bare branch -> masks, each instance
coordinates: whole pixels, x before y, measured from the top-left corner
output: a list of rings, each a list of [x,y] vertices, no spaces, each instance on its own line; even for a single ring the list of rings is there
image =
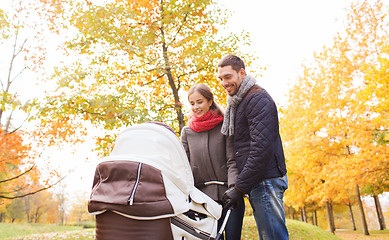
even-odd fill
[[[197,73],[207,68],[208,67],[205,67],[201,68],[197,69],[197,70],[182,74],[177,77],[178,84],[178,88],[177,89],[179,90],[181,86],[180,82],[180,78],[184,76],[185,76]]]
[[[32,192],[27,193],[23,194],[10,197],[9,196],[1,195],[0,196],[0,200],[1,198],[6,199],[11,199],[9,200],[21,198],[38,193],[45,190],[49,189],[57,184],[63,180],[66,176],[63,177],[58,180],[58,181],[53,184],[49,185],[45,187]]]
[[[11,84],[11,75],[13,67],[13,64],[17,54],[16,51],[17,40],[18,38],[19,28],[17,28],[17,29],[14,42],[13,49],[12,57],[10,63],[9,69],[8,72],[7,83],[5,91],[8,92]]]
[[[5,135],[7,135],[10,124],[12,117],[14,111],[12,110],[8,118],[5,129],[4,128]]]
[[[181,31],[181,30],[185,24],[186,21],[189,14],[189,10],[188,13],[187,11],[184,17],[181,25],[177,31],[173,38],[169,44],[167,44],[168,46],[174,42],[177,36]],[[188,9],[190,9],[192,4],[189,4]]]
[[[143,85],[148,85],[156,81],[162,77],[166,75],[165,73],[161,75],[157,77],[157,78],[146,83]]]
[[[30,117],[30,113],[28,113],[27,116],[20,125],[12,130],[13,131],[8,132],[8,134],[12,134],[19,130],[29,118]]]
[[[19,76],[29,67],[25,66],[24,65],[24,69],[23,67],[19,72],[10,82],[11,85],[18,77]]]
[[[0,181],[0,185],[2,183],[11,181],[17,179],[31,171],[32,171],[35,166],[35,164],[31,166],[32,167],[22,173],[11,178],[3,180]]]

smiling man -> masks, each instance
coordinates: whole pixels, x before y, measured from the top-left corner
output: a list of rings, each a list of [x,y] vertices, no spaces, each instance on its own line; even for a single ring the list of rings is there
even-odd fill
[[[224,208],[234,207],[239,200],[247,193],[257,225],[259,238],[265,240],[281,240],[290,238],[285,223],[285,214],[283,206],[283,195],[288,186],[285,161],[281,138],[279,132],[278,113],[275,103],[266,90],[257,85],[255,78],[246,74],[244,62],[238,57],[234,55],[228,55],[223,58],[218,65],[218,77],[222,86],[226,89],[228,94],[227,101],[227,107],[223,124],[221,131],[224,135],[233,136],[233,146],[236,163],[239,173],[235,186],[228,189],[223,196],[223,204]]]

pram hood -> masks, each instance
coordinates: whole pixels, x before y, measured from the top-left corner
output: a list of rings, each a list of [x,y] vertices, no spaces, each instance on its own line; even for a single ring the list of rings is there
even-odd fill
[[[105,157],[100,165],[109,162],[117,163],[119,161],[128,161],[142,163],[149,165],[161,171],[165,187],[166,195],[173,209],[173,213],[162,216],[136,216],[118,211],[119,213],[135,219],[153,219],[174,216],[188,211],[193,205],[190,200],[192,199],[204,206],[207,212],[206,214],[218,219],[220,217],[221,207],[215,202],[207,196],[198,191],[194,186],[194,181],[192,173],[186,153],[178,137],[168,129],[160,125],[152,123],[145,123],[129,127],[122,131],[117,138],[113,149],[109,156]],[[91,214],[98,214],[97,210],[92,210]],[[92,190],[91,200],[93,201],[94,190]],[[94,201],[100,201],[97,196]],[[99,183],[94,186],[98,188]]]
[[[144,123],[126,128],[123,132],[121,132],[116,140],[113,150],[108,157],[104,159],[105,161],[116,160],[127,160],[140,162],[148,164],[162,171],[184,194],[188,195],[191,189],[194,185],[194,181],[190,166],[184,149],[180,141],[177,136],[165,127],[151,123]]]

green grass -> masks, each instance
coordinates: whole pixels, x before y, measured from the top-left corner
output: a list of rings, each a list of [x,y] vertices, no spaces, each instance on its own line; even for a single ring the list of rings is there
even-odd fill
[[[74,240],[72,239],[84,240],[95,239],[95,234],[94,229],[85,229],[81,226],[65,226],[36,224],[28,224],[16,223],[12,224],[6,223],[0,223],[0,239],[17,240],[39,240],[43,239],[58,240]],[[316,226],[299,221],[287,219],[287,225],[290,236],[290,240],[330,240],[353,239],[389,239],[389,230],[381,231],[370,231],[371,236],[365,236],[359,231],[341,232],[337,232],[341,238],[331,233]],[[244,225],[242,235],[242,239],[247,240],[258,240],[257,230],[254,218],[251,216],[245,216],[244,221]],[[380,238],[371,238],[375,234]]]
[[[41,234],[54,232],[58,232],[73,231],[81,230],[84,228],[81,226],[62,226],[51,224],[39,224],[17,223],[0,223],[0,239],[3,239],[20,237],[33,234]]]
[[[313,240],[337,240],[341,239],[328,231],[326,231],[319,227],[299,221],[293,220],[289,220],[288,218],[287,223],[287,227],[290,235],[290,239],[293,240],[304,240],[308,239]]]
[[[316,226],[302,222],[294,220],[289,220],[288,218],[287,223],[287,227],[289,232],[290,240],[308,240],[306,239],[313,240],[341,240],[337,236]],[[256,225],[254,218],[251,216],[245,216],[244,220],[244,224],[242,234],[242,239],[256,240],[260,239],[258,237]]]

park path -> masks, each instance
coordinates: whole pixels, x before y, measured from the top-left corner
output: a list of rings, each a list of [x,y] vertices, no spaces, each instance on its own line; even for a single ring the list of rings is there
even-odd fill
[[[387,232],[381,233],[377,233],[371,234],[367,236],[362,234],[363,233],[349,232],[335,232],[335,235],[342,239],[349,240],[389,240],[389,233]]]

